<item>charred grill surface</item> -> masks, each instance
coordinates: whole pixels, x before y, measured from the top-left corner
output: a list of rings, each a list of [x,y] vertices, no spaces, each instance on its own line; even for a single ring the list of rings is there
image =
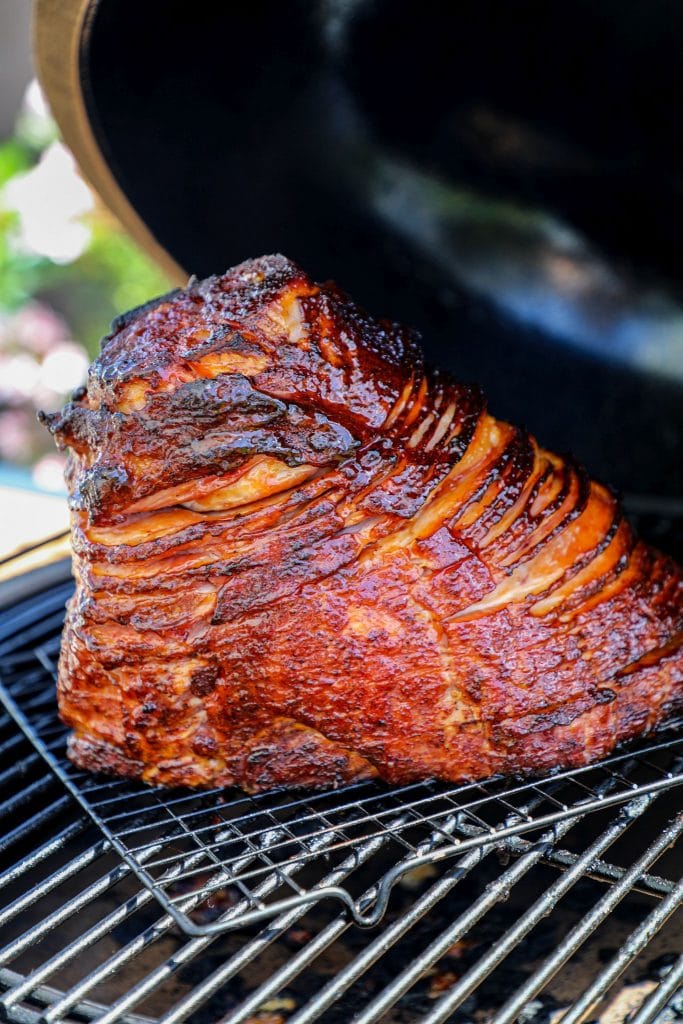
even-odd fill
[[[614,496],[571,459],[545,452],[528,433],[489,416],[481,392],[425,367],[414,333],[366,315],[333,285],[317,285],[284,257],[266,257],[174,293],[119,320],[90,372],[87,390],[47,422],[60,445],[68,447],[76,590],[67,613],[59,676],[60,714],[72,728],[71,756],[79,765],[169,785],[239,784],[251,792],[282,785],[331,786],[375,775],[394,783],[433,776],[454,781],[582,764],[605,755],[622,741],[649,731],[683,707],[681,574],[674,562],[635,539]]]

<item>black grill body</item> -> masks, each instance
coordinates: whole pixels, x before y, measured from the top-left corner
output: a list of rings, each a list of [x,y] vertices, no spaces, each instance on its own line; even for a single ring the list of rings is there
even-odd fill
[[[496,416],[527,425],[550,450],[572,450],[594,475],[628,492],[680,498],[683,431],[682,148],[679,124],[683,93],[683,15],[664,0],[576,1],[568,6],[543,0],[466,0],[450,5],[434,0],[257,0],[243,5],[195,4],[190,18],[185,0],[81,0],[87,7],[75,71],[82,85],[87,115],[107,166],[140,217],[179,266],[202,277],[267,252],[284,252],[317,280],[334,278],[373,313],[413,325],[421,331],[428,358],[461,378],[481,382]]]

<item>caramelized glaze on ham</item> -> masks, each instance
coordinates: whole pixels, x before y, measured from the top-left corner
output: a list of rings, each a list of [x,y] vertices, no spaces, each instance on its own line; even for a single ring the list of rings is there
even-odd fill
[[[481,391],[425,368],[415,334],[392,323],[370,318],[333,285],[316,285],[290,261],[277,256],[258,259],[160,299],[117,320],[89,374],[88,386],[60,414],[45,418],[60,447],[68,447],[76,591],[68,607],[59,672],[59,711],[72,730],[69,755],[82,767],[142,778],[152,784],[203,786],[237,784],[253,792],[276,786],[332,786],[369,776],[402,783],[431,776],[454,781],[580,765],[607,754],[621,741],[646,733],[683,708],[681,572],[673,562],[635,539],[612,492],[590,479],[579,464],[541,449],[528,433],[489,416]]]

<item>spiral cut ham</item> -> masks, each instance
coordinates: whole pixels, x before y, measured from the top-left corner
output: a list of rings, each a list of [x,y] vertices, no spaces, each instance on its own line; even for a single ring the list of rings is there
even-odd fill
[[[80,766],[168,785],[211,786],[238,784],[251,793],[279,786],[333,786],[373,776],[396,784],[429,777],[456,781],[584,764],[607,754],[619,743],[650,731],[683,709],[681,572],[672,561],[635,539],[612,492],[590,479],[575,460],[545,452],[527,432],[489,416],[480,390],[425,367],[415,334],[390,322],[370,318],[332,284],[316,285],[287,258],[260,258],[159,299],[116,320],[81,392],[59,414],[43,417],[61,447],[67,447],[76,590],[67,609],[57,691],[62,718],[71,727],[70,756]]]

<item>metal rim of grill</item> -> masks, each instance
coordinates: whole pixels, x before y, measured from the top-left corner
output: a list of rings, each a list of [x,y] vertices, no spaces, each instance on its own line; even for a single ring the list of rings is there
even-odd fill
[[[361,911],[377,907],[378,885],[404,859],[410,860],[411,875],[396,874],[385,917],[371,930],[360,931],[348,905],[289,905],[264,924],[244,916],[251,906],[238,885],[205,892],[201,885],[175,894],[175,904],[192,920],[232,919],[240,924],[228,935],[184,935],[108,839],[102,836],[8,714],[0,721],[1,854],[8,865],[0,874],[0,1009],[9,1021],[221,1021],[271,1024],[282,1011],[292,1024],[318,1020],[362,1024],[383,1021],[464,1021],[472,1019],[471,1000],[482,997],[494,1022],[548,1020],[548,992],[562,992],[562,975],[627,905],[633,909],[621,942],[590,973],[565,1007],[554,994],[556,1020],[573,1024],[591,1017],[616,985],[668,933],[676,935],[683,899],[679,837],[683,830],[680,790],[673,789],[677,740],[656,751],[624,753],[602,775],[604,798],[630,796],[622,805],[571,814],[482,843],[481,829],[492,827],[478,807],[430,821],[417,842],[410,839],[410,828],[376,832],[324,851],[327,872],[313,884],[345,888]],[[6,683],[20,676],[28,690],[22,704],[27,715],[39,714],[70,584],[51,589],[0,618],[0,671]],[[633,1018],[635,1024],[678,1019],[683,970],[680,941],[675,938],[656,979],[648,978]],[[560,924],[561,940],[530,956],[534,939],[573,899],[586,902],[583,913]],[[563,778],[525,788],[525,803],[510,803],[507,813],[532,815],[566,783]],[[533,964],[527,975],[489,997],[485,994],[520,954]],[[282,887],[283,864],[275,863],[250,883],[267,894]],[[343,944],[351,944],[336,973],[316,974],[316,966]],[[659,774],[656,787],[642,790],[643,761]],[[456,834],[468,846],[445,855],[446,844]],[[436,844],[415,862],[419,841]],[[291,873],[296,884],[305,880],[306,864]],[[509,798],[503,791],[493,794],[492,805]],[[342,828],[338,822],[326,833],[336,837]]]

